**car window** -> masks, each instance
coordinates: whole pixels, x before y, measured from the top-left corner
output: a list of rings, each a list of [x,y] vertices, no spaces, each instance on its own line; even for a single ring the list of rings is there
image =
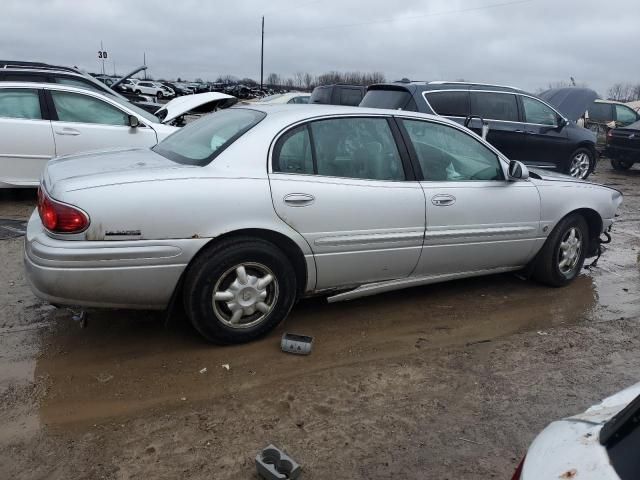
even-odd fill
[[[595,102],[588,108],[588,116],[590,120],[597,122],[601,122],[605,123],[613,120],[613,114],[611,104],[605,103]]]
[[[399,90],[395,89],[375,89],[367,91],[360,104],[361,107],[381,108],[398,110],[396,109],[407,109],[406,107],[413,101],[411,93],[404,89]]]
[[[440,92],[426,93],[426,98],[436,114],[444,116],[450,116],[467,117],[469,114],[469,93],[465,91],[444,91]]]
[[[234,108],[235,109],[222,110],[191,123],[169,136],[153,148],[155,152],[178,163],[200,166],[205,166],[230,145],[263,119],[266,113],[248,109]]]
[[[7,118],[34,119],[42,119],[38,91],[30,89],[0,89],[0,117]]]
[[[296,96],[298,97],[294,97],[287,102],[287,103],[292,104],[307,104],[309,101],[309,96]]]
[[[113,106],[99,99],[90,96],[75,93],[51,90],[51,93],[59,121],[97,124],[114,125],[129,125],[128,114]]]
[[[482,92],[470,92],[470,109],[471,115],[476,115],[486,119],[518,122],[518,113],[516,96],[513,94]]]
[[[331,94],[332,90],[331,87],[316,87],[313,91],[309,103],[331,104]]]
[[[20,82],[24,81],[29,82],[38,82],[45,83],[49,81],[45,75],[40,75],[36,74],[34,75],[26,73],[10,72],[6,72],[1,78],[5,81],[11,81]]]
[[[504,180],[504,176],[498,156],[491,150],[471,135],[450,126],[429,122],[403,119],[402,122],[406,129],[417,155],[424,179],[430,181]]]
[[[98,86],[92,84],[92,83],[68,77],[55,77],[56,82],[60,84],[74,86],[95,91],[103,92],[104,90],[99,88]]]
[[[397,147],[387,120],[383,118],[339,118],[312,122],[310,125],[316,161],[316,174],[326,176],[381,180],[405,180],[405,175],[401,159]]]
[[[552,126],[557,124],[557,114],[550,107],[539,101],[530,97],[522,96],[522,98],[525,116],[525,122],[530,123],[548,125]]]
[[[273,157],[274,159],[273,168],[275,172],[305,174],[313,174],[314,170],[308,126],[304,125],[291,130],[286,133],[279,139],[274,151]]]
[[[358,106],[362,100],[362,93],[359,89],[345,88],[340,88],[340,105],[354,106]]]
[[[615,105],[616,115],[616,120],[621,123],[628,124],[635,122],[637,120],[637,116],[635,112],[631,109],[625,106],[621,105]]]

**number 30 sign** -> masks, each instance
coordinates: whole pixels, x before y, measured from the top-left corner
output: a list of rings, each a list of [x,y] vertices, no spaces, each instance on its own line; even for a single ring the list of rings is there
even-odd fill
[[[107,51],[98,51],[98,58],[101,59],[106,59],[108,58],[108,54]]]

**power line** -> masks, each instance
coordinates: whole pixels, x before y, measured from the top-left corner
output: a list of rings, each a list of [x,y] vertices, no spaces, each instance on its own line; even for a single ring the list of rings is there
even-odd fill
[[[312,31],[332,29],[349,28],[363,26],[409,20],[421,18],[440,16],[455,14],[494,8],[504,7],[533,2],[539,0],[516,0],[505,2],[497,3],[475,7],[466,8],[446,11],[415,15],[407,17],[391,18],[373,21],[357,23],[310,28],[305,28],[304,31]]]

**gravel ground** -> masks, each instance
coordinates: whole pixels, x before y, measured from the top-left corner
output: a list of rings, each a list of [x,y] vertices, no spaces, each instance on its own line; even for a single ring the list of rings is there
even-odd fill
[[[36,299],[26,285],[22,267],[22,238],[0,240],[0,425],[0,478],[27,479],[257,478],[253,461],[258,450],[273,442],[303,465],[302,479],[469,479],[508,478],[532,439],[549,421],[585,410],[600,399],[640,380],[640,266],[640,169],[615,173],[604,160],[593,180],[610,185],[626,193],[621,216],[614,229],[613,242],[594,270],[584,272],[569,288],[551,289],[506,274],[415,288],[341,304],[326,304],[318,299],[301,301],[286,324],[263,340],[242,346],[216,347],[203,343],[182,316],[166,319],[154,312],[90,311],[87,328],[81,328],[68,309],[56,309]],[[34,192],[0,192],[0,218],[26,219],[35,201]],[[286,330],[315,336],[315,351],[306,358],[279,352],[279,337]]]

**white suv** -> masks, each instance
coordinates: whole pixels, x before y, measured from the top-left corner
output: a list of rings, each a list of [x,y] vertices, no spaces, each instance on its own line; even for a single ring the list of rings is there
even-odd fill
[[[136,84],[134,88],[134,93],[140,94],[151,95],[160,98],[166,97],[170,97],[174,96],[174,92],[167,87],[157,82],[143,80],[139,80]]]

